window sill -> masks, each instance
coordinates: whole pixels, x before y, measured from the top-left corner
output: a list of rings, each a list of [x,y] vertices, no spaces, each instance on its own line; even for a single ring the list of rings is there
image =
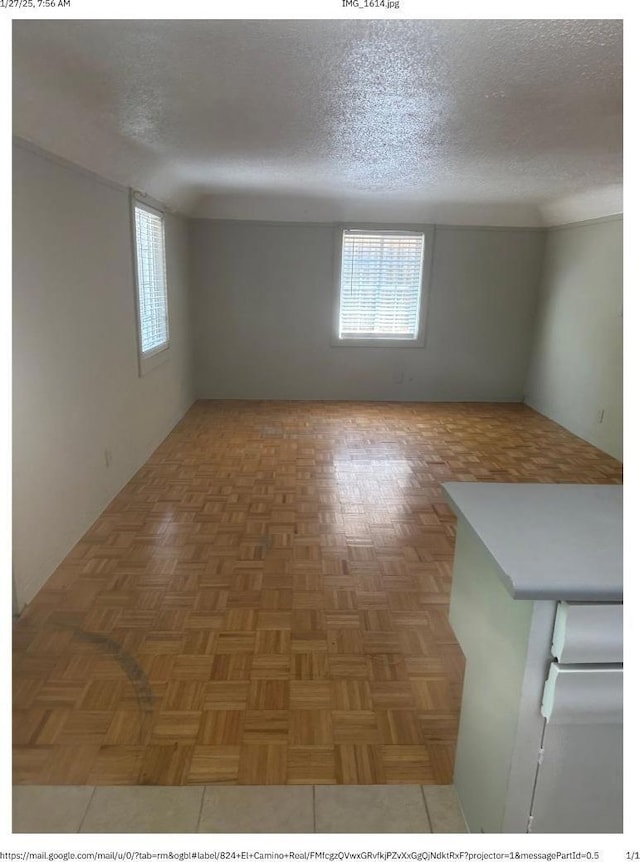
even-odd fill
[[[143,377],[168,361],[170,357],[170,344],[168,344],[163,349],[146,356],[142,354],[139,354],[139,376]]]
[[[338,347],[366,347],[385,348],[389,347],[396,348],[423,348],[425,345],[425,338],[421,337],[414,339],[393,339],[389,338],[363,339],[354,339],[356,338],[342,339],[334,336],[331,342],[331,346]]]

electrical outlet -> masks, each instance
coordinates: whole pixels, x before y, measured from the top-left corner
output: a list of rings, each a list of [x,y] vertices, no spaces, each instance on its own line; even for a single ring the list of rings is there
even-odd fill
[[[111,466],[112,460],[112,454],[111,450],[105,448],[104,453],[105,466],[108,468]]]

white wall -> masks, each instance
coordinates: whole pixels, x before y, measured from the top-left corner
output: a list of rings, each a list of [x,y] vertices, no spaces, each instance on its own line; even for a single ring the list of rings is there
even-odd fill
[[[128,193],[90,175],[18,146],[14,148],[13,270],[14,286],[13,420],[14,562],[18,605],[28,602],[107,504],[155,449],[193,401],[188,295],[187,224],[183,218],[168,217],[166,229],[171,345],[166,363],[139,378]],[[111,467],[105,465],[105,448],[113,452]]]
[[[523,397],[544,238],[537,230],[437,227],[428,297],[426,346],[422,348],[332,346],[334,287],[334,227],[329,224],[247,222],[198,219],[190,223],[196,352],[196,393],[202,398],[520,401]]]
[[[580,224],[551,230],[548,235],[526,400],[532,407],[616,458],[622,459],[622,253],[623,223],[621,217],[611,220]],[[599,422],[602,409],[605,417]]]

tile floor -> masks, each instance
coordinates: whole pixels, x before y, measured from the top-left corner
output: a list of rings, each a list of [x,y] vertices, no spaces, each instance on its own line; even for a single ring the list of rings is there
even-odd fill
[[[157,787],[25,786],[13,788],[13,832],[21,833],[462,833],[467,831],[453,786],[386,785],[376,786],[247,786]]]

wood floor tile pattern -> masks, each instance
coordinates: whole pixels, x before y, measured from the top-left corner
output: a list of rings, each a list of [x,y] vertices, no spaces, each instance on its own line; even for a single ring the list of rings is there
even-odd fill
[[[443,481],[620,483],[621,464],[522,405],[460,404],[401,404],[201,401],[195,405],[73,549],[14,626],[14,779],[16,783],[67,784],[289,784],[446,783],[451,782],[464,662],[447,620],[456,521],[439,491]]]

